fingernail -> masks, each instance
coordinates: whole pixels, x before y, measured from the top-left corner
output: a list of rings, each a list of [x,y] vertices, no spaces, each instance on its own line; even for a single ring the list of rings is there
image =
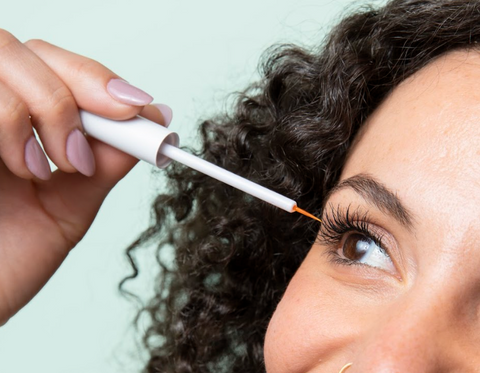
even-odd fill
[[[172,120],[173,116],[173,114],[172,109],[168,106],[164,104],[151,104],[154,106],[159,110],[163,118],[163,122],[165,127],[168,127]]]
[[[51,172],[49,164],[44,152],[38,142],[33,135],[27,142],[25,148],[25,161],[28,169],[38,178],[42,180],[48,180],[51,176]]]
[[[108,82],[107,86],[107,90],[112,97],[116,100],[123,103],[131,105],[139,106],[143,106],[149,104],[153,101],[153,97],[138,88],[131,85],[125,81],[120,79],[113,79]]]
[[[67,158],[72,165],[81,173],[87,176],[92,176],[95,172],[95,162],[94,158],[93,153],[89,145],[87,140],[80,130],[76,129],[70,133],[67,139],[66,146],[66,150]]]

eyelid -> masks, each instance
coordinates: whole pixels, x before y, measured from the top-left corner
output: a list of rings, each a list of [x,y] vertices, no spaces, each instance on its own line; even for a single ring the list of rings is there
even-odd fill
[[[373,268],[392,275],[399,280],[403,280],[403,274],[402,267],[399,262],[400,257],[400,252],[395,237],[380,225],[374,222],[370,216],[369,212],[359,207],[352,211],[352,204],[349,204],[346,208],[342,208],[340,204],[335,208],[333,204],[329,204],[327,208],[324,209],[324,213],[322,217],[322,225],[317,238],[322,245],[329,246],[331,250],[335,251],[339,249],[339,245],[345,239],[345,235],[349,232],[356,232],[364,234],[370,238],[386,252],[398,273],[393,273],[358,262],[353,262],[350,264],[356,264]]]
[[[355,230],[369,234],[371,232],[367,227],[371,224],[368,212],[362,212],[359,207],[352,212],[352,206],[350,203],[346,208],[342,208],[339,203],[335,209],[332,203],[323,209],[322,223],[318,238],[325,243],[329,244],[329,241],[337,242],[346,232]]]

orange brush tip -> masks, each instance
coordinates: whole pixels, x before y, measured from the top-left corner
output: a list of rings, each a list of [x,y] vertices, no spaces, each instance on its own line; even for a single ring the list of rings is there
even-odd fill
[[[311,218],[320,222],[322,222],[321,220],[308,212],[302,209],[297,206],[294,206],[293,210],[299,213]]]

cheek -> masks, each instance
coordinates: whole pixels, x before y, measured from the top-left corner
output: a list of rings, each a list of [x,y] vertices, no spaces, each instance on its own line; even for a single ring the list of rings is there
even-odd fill
[[[351,343],[357,333],[350,327],[346,327],[345,322],[348,318],[342,297],[338,293],[334,282],[327,276],[323,275],[318,271],[312,275],[302,266],[292,280],[282,300],[279,304],[270,322],[265,339],[265,360],[267,372],[284,373],[294,373],[305,372],[329,360],[344,348]]]

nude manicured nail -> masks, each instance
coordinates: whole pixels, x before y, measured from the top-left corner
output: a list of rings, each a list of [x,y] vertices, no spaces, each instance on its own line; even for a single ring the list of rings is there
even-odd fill
[[[25,148],[25,161],[28,169],[38,178],[42,180],[48,180],[51,176],[51,172],[49,164],[44,152],[38,142],[33,135],[27,142]]]
[[[131,105],[139,106],[143,106],[149,104],[153,101],[153,97],[138,88],[131,85],[125,81],[120,79],[113,79],[108,82],[107,86],[107,90],[112,97],[116,100],[123,103]]]
[[[164,126],[167,127],[168,127],[171,122],[173,115],[172,109],[168,106],[164,104],[151,104],[154,106],[158,109],[163,117]]]
[[[66,151],[67,157],[70,163],[81,173],[87,176],[92,176],[95,172],[95,162],[94,158],[93,153],[89,145],[87,140],[80,130],[74,129],[70,134],[67,139],[66,146]]]

